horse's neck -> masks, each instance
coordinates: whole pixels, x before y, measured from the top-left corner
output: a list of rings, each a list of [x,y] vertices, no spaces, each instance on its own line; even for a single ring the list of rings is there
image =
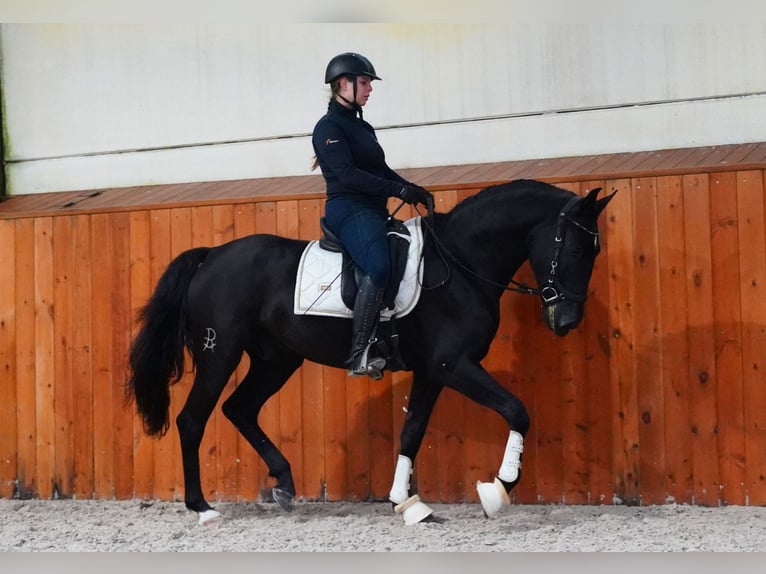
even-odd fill
[[[546,208],[548,201],[543,201],[529,193],[496,194],[483,198],[470,208],[454,213],[447,224],[446,234],[460,254],[458,258],[478,274],[497,283],[507,284],[529,256],[527,241],[530,232],[556,209],[555,205]]]

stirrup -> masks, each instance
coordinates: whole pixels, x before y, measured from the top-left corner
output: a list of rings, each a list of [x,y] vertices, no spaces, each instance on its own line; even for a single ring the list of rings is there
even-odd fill
[[[368,376],[374,380],[380,380],[383,376],[383,370],[386,364],[386,360],[382,357],[377,357],[370,359],[368,357],[370,348],[375,341],[371,341],[367,346],[362,354],[350,361],[351,367],[348,372],[348,376]]]

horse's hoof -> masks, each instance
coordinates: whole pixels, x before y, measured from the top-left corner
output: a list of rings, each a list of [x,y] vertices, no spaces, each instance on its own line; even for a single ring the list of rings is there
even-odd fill
[[[406,525],[410,525],[425,521],[428,517],[432,515],[433,510],[421,501],[419,495],[413,495],[402,503],[395,506],[394,509],[395,512],[401,514]],[[439,519],[435,519],[432,521],[436,521]]]
[[[477,481],[476,487],[484,513],[485,517],[492,518],[499,512],[503,505],[510,504],[510,500],[501,480],[495,477],[495,481],[491,483]]]
[[[420,522],[425,523],[429,523],[440,524],[444,523],[449,519],[441,517],[440,517],[433,514],[430,514],[420,521]]]
[[[272,494],[273,498],[280,506],[284,510],[289,512],[293,510],[293,502],[294,496],[289,492],[280,488],[274,487],[272,490]]]
[[[221,520],[221,515],[217,510],[209,509],[198,513],[198,525],[206,526],[207,525],[213,524]]]

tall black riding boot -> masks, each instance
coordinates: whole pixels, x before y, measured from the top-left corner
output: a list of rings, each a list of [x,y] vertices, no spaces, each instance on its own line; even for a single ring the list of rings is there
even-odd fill
[[[378,321],[385,288],[375,286],[369,276],[365,276],[358,289],[353,312],[353,332],[350,356],[346,363],[349,367],[349,375],[367,375],[375,379],[382,378],[382,370],[385,365],[385,359],[377,358],[368,362],[368,354],[371,338]]]

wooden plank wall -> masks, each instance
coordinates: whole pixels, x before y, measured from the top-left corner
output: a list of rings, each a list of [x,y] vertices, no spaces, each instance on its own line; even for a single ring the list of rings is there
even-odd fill
[[[560,185],[580,193],[595,186],[620,190],[601,220],[604,248],[595,268],[583,326],[565,338],[556,338],[539,323],[537,299],[509,292],[502,299],[503,321],[485,365],[496,378],[522,398],[530,410],[532,425],[525,447],[522,482],[514,492],[514,501],[521,503],[766,504],[766,389],[763,359],[766,355],[766,218],[764,170],[733,171],[567,182]],[[249,202],[0,219],[0,497],[153,498],[181,501],[183,493],[179,443],[174,427],[162,441],[144,437],[135,414],[123,404],[122,386],[134,317],[172,256],[193,246],[217,244],[258,231],[308,239],[317,238],[321,199],[254,200]],[[387,499],[411,377],[408,373],[388,374],[381,382],[346,377],[343,371],[308,363],[264,409],[261,422],[292,463],[299,496],[314,500]],[[415,469],[413,484],[426,501],[476,501],[475,482],[495,477],[508,433],[500,418],[446,389],[437,405]],[[201,451],[203,488],[210,500],[254,500],[271,484],[264,465],[218,410],[209,423]],[[437,210],[446,211],[477,189],[437,191]],[[171,391],[173,419],[190,387],[191,372]],[[245,371],[243,364],[222,397],[227,397]],[[519,279],[533,279],[525,267]]]

